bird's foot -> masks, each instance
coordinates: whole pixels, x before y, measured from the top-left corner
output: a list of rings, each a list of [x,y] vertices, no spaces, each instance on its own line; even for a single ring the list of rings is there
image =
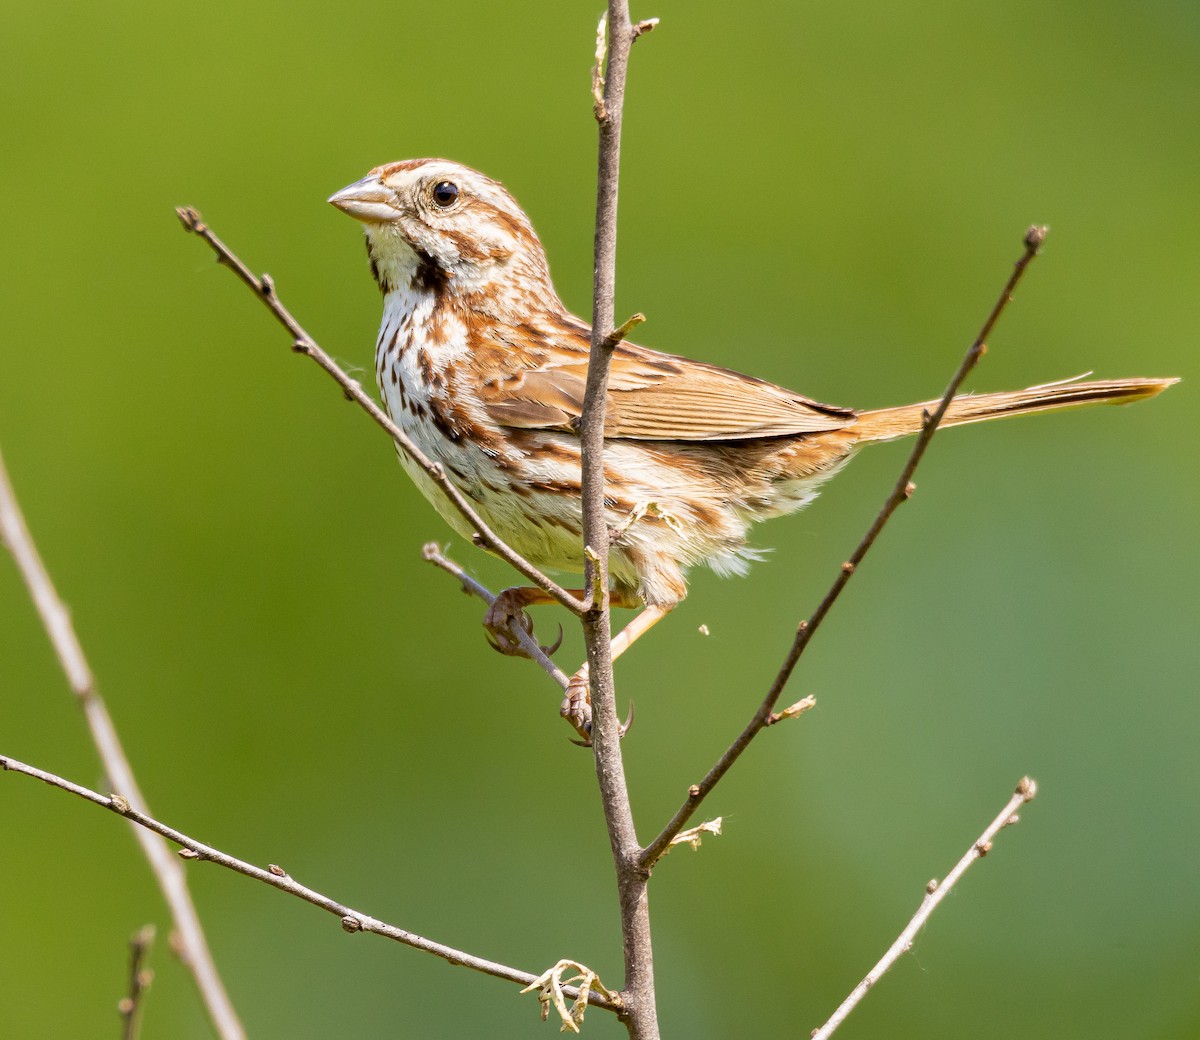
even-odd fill
[[[567,720],[580,736],[581,740],[576,742],[583,746],[591,747],[591,736],[592,714],[589,682],[586,666],[572,677],[565,692],[559,715]]]
[[[511,656],[530,657],[529,653],[522,645],[517,633],[518,629],[533,637],[533,621],[524,608],[536,600],[536,591],[523,588],[509,588],[500,592],[485,613],[483,624],[486,638],[491,646],[500,653]],[[560,626],[559,635],[552,645],[539,647],[544,654],[552,655],[562,643],[562,631]]]
[[[579,735],[581,739],[572,742],[581,746],[588,747],[592,746],[592,708],[587,670],[586,666],[573,676],[566,690],[559,714],[568,721]],[[618,726],[618,735],[622,740],[631,727],[634,719],[634,706],[631,700],[626,720]]]

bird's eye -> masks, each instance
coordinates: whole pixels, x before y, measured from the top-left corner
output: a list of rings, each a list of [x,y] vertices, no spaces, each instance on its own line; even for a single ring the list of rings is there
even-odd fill
[[[447,181],[443,181],[436,184],[432,191],[432,197],[435,203],[440,207],[444,209],[452,206],[459,196],[459,189],[454,183]]]

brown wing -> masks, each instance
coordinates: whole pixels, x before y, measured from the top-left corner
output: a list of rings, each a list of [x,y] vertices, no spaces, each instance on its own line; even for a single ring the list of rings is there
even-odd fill
[[[717,441],[782,436],[844,428],[855,423],[855,411],[821,404],[776,385],[715,366],[622,343],[613,353],[607,397],[605,435],[609,438],[679,441]],[[555,336],[555,348],[527,353],[528,366],[486,383],[481,392],[490,417],[503,426],[574,431],[581,413],[587,366],[586,328],[577,336]],[[567,338],[571,340],[569,351],[562,349]]]

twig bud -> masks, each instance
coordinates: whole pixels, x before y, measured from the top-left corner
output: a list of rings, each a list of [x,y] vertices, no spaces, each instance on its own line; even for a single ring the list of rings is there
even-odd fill
[[[784,720],[794,718],[806,712],[815,706],[816,701],[814,696],[808,695],[795,703],[777,712],[773,712],[767,719],[766,725],[772,725]]]
[[[708,833],[718,837],[721,833],[723,818],[718,817],[714,819],[680,832],[669,842],[668,847],[664,851],[664,855],[677,845],[682,844],[690,844],[693,850],[698,850],[702,842],[703,834]]]

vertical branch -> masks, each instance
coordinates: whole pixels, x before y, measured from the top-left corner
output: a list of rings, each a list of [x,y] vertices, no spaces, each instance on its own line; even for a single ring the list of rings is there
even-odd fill
[[[625,965],[622,1017],[631,1037],[646,1040],[658,1039],[647,889],[648,871],[642,866],[623,767],[613,682],[607,565],[609,539],[604,512],[605,481],[603,451],[605,402],[611,353],[619,339],[614,333],[614,294],[620,140],[628,57],[634,38],[651,26],[631,24],[627,0],[611,0],[599,27],[593,85],[599,139],[591,346],[581,422],[583,530],[588,562],[585,587],[599,591],[582,617],[593,711],[592,736],[597,777],[617,875]]]
[[[71,622],[69,611],[58,595],[27,528],[0,455],[0,539],[11,552],[82,711],[111,786],[139,813],[150,814]],[[211,1022],[221,1040],[245,1040],[245,1033],[219,975],[188,888],[183,867],[160,837],[134,825],[133,833],[149,863],[170,910],[180,940],[181,958],[194,978]]]
[[[155,927],[149,923],[132,936],[129,944],[130,952],[130,973],[128,994],[118,1002],[118,1011],[122,1021],[122,1031],[121,1040],[138,1040],[145,995],[153,979],[153,973],[146,965],[155,936]]]

